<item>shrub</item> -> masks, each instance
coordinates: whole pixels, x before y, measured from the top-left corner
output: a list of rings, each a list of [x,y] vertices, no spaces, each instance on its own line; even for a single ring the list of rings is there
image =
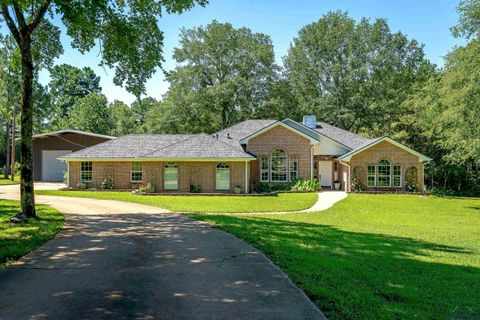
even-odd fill
[[[107,178],[105,178],[102,182],[100,186],[101,189],[104,190],[109,190],[113,189],[113,178],[111,177]]]
[[[409,192],[416,192],[418,191],[417,174],[417,169],[414,167],[409,167],[411,168],[407,169],[406,174],[405,181],[406,179],[405,185],[406,191]]]
[[[201,192],[201,188],[200,185],[196,184],[190,184],[190,193],[199,193]]]
[[[259,182],[261,183],[254,183],[254,190],[259,193],[266,193],[270,192],[270,186],[269,184],[264,182]]]
[[[83,190],[87,189],[88,186],[87,183],[83,182],[81,182],[77,184],[77,188],[81,190]]]
[[[143,183],[139,183],[141,184],[138,184],[137,188],[138,192],[144,193],[146,192],[146,188],[144,184]]]
[[[18,173],[20,172],[21,166],[20,162],[15,162],[14,167],[14,172],[12,173],[11,174],[15,176],[17,172]]]
[[[300,179],[296,181],[296,182],[291,188],[292,191],[307,192],[312,192],[317,191],[321,189],[319,182],[315,179],[311,180],[304,179]]]
[[[149,182],[148,182],[146,186],[146,191],[149,193],[154,193],[155,191],[155,185]]]
[[[358,166],[355,168],[354,168],[352,176],[352,190],[356,192],[360,192],[366,190],[366,187],[364,183],[362,182],[364,177],[364,170],[362,167]]]

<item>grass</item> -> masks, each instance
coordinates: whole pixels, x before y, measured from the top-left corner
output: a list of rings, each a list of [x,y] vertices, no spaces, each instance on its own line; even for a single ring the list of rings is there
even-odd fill
[[[473,312],[480,313],[480,199],[427,197],[403,195],[358,195],[354,194],[325,211],[316,213],[296,213],[281,215],[192,215],[192,217],[208,222],[243,239],[265,253],[296,282],[330,319],[451,319],[466,316],[473,319]]]
[[[18,175],[14,177],[14,181],[12,181],[9,179],[5,179],[3,175],[0,178],[0,185],[7,185],[18,184],[20,181],[20,176]]]
[[[13,224],[9,222],[10,218],[20,211],[19,202],[15,201],[0,200],[0,268],[7,263],[17,259],[29,252],[37,248],[56,235],[62,228],[64,221],[63,215],[56,210],[50,207],[42,205],[37,205],[37,218],[33,219],[17,224]]]
[[[102,191],[97,192],[91,191],[72,191],[50,190],[38,190],[35,194],[42,195],[47,195],[77,197],[115,200],[131,202],[154,206],[174,211],[185,212],[211,212],[215,213],[222,212],[265,212],[294,211],[306,209],[312,206],[316,201],[318,197],[316,193],[281,193],[277,195],[266,196],[175,196],[161,195],[157,196],[135,195],[128,192]]]

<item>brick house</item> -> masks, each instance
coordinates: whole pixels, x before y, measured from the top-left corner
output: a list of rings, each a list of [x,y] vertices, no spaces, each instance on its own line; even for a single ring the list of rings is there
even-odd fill
[[[68,154],[58,159],[68,162],[68,185],[75,188],[81,181],[91,187],[98,187],[105,178],[113,178],[113,188],[118,189],[129,189],[148,183],[154,184],[156,192],[189,192],[192,186],[200,187],[201,192],[216,193],[233,193],[236,188],[245,193],[253,192],[259,183],[279,184],[292,182],[298,179],[318,179],[323,188],[338,188],[351,192],[353,185],[362,185],[368,190],[403,190],[412,185],[421,192],[424,187],[424,165],[431,159],[387,137],[369,139],[326,123],[316,122],[315,116],[305,116],[302,124],[287,118],[283,121],[269,120],[247,120],[213,134],[155,135],[128,135]]]

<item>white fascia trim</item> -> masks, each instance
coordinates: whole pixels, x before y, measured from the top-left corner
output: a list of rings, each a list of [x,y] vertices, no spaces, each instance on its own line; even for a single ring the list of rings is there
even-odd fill
[[[348,153],[341,157],[340,158],[341,160],[350,161],[352,157],[353,156],[371,147],[376,145],[381,142],[385,141],[390,143],[416,156],[418,156],[420,161],[425,162],[431,161],[432,159],[406,146],[392,139],[387,137],[383,137],[383,138],[377,140],[361,148],[352,151]]]
[[[130,162],[134,161],[157,162],[166,162],[164,161],[174,162],[225,162],[251,161],[256,160],[256,158],[204,158],[199,159],[185,158],[85,158],[63,158],[61,157],[56,160],[69,162],[70,161],[83,161],[83,162],[87,161],[110,162],[115,162],[126,161]]]
[[[240,140],[240,144],[248,144],[249,140],[253,138],[278,126],[281,126],[305,138],[309,140],[311,145],[312,144],[317,144],[320,142],[319,141],[297,130],[286,124],[281,121],[277,121],[266,127],[254,133],[247,137]]]

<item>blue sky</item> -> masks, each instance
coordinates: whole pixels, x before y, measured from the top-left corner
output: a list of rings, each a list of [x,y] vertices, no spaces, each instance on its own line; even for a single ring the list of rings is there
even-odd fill
[[[458,0],[294,0],[211,0],[206,7],[197,7],[181,15],[168,15],[160,20],[159,25],[165,36],[164,54],[165,60],[164,67],[168,70],[175,67],[175,63],[171,58],[174,47],[178,45],[179,28],[205,25],[215,19],[221,22],[230,22],[236,27],[247,26],[255,32],[261,32],[270,35],[274,44],[276,59],[279,64],[286,53],[290,43],[301,27],[317,20],[328,11],[339,10],[348,11],[349,15],[358,20],[362,17],[387,19],[392,31],[400,31],[424,44],[427,58],[440,67],[443,63],[443,57],[456,45],[463,44],[463,40],[452,38],[449,28],[456,24],[458,16],[455,10]],[[103,91],[110,101],[117,99],[130,103],[135,99],[121,87],[112,84],[113,71],[97,67],[100,59],[98,49],[83,55],[70,48],[68,37],[63,32],[62,36],[65,52],[56,63],[68,63],[78,67],[89,66],[100,76]],[[147,83],[147,94],[159,99],[169,88],[161,72],[157,72]],[[42,72],[40,81],[46,85],[49,80],[48,72]]]

